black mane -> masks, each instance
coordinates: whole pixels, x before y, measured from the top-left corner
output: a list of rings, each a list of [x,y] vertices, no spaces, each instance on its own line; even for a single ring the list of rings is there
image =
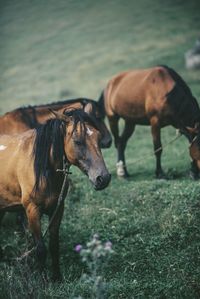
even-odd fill
[[[15,113],[20,113],[21,119],[25,125],[26,124],[30,129],[32,129],[38,126],[38,124],[36,114],[36,110],[33,106],[30,106],[26,107],[22,107],[18,108],[13,111]],[[8,113],[10,113],[9,111]]]
[[[40,125],[35,129],[36,137],[34,142],[33,153],[34,162],[35,184],[33,191],[36,192],[40,189],[41,183],[45,183],[47,191],[51,190],[52,179],[55,174],[55,170],[53,164],[62,169],[63,157],[65,157],[64,146],[64,140],[66,133],[66,125],[65,121],[55,118],[54,119],[50,119],[44,124]],[[82,110],[72,110],[64,114],[72,117],[74,125],[73,126],[73,130],[75,130],[78,123],[80,122],[82,130],[82,134],[85,134],[85,122],[90,124],[97,129],[98,129],[95,118],[90,116]],[[51,151],[52,153],[52,163],[50,160]]]
[[[20,114],[21,119],[23,122],[25,124],[30,128],[32,129],[37,127],[39,124],[37,120],[37,108],[47,108],[45,109],[51,108],[53,109],[54,107],[67,105],[68,104],[81,103],[83,107],[83,108],[89,103],[97,105],[97,104],[94,100],[86,98],[75,98],[77,99],[72,99],[55,102],[39,105],[33,105],[23,106],[15,109],[10,112],[6,112],[9,114],[11,113],[15,115],[16,119],[18,119]]]
[[[48,108],[54,106],[60,105],[71,104],[79,102],[83,104],[84,106],[88,103],[94,103],[95,101],[91,99],[80,97],[82,98],[71,99],[63,100],[55,102],[48,103],[44,104],[34,105],[23,106],[19,108],[18,108],[14,110],[22,109],[37,108],[44,107]]]
[[[176,83],[174,87],[167,95],[167,96],[169,103],[173,109],[177,119],[179,119],[181,125],[186,127],[187,126],[194,127],[194,126],[196,122],[200,122],[200,111],[198,103],[194,96],[192,94],[191,90],[184,80],[182,78],[176,71],[169,67],[164,65],[162,65],[169,73],[172,78]]]

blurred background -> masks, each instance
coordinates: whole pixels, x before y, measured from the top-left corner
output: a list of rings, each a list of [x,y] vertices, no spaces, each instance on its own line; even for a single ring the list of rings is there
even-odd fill
[[[184,53],[193,46],[196,39],[200,37],[200,6],[197,0],[184,1],[180,0],[156,0],[152,1],[144,0],[112,0],[108,1],[76,0],[33,0],[0,0],[0,7],[0,112],[2,113],[22,105],[37,104],[81,96],[97,99],[108,79],[116,73],[131,68],[144,68],[160,64],[167,64],[180,73],[192,89],[195,95],[200,98],[200,71],[185,71]]]

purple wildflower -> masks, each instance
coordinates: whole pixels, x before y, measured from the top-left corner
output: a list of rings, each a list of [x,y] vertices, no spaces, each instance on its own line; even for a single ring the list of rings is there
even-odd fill
[[[109,241],[108,240],[105,244],[105,249],[109,249],[108,250],[112,248],[112,243]]]
[[[82,245],[81,244],[77,244],[75,247],[75,250],[78,254],[82,249]]]

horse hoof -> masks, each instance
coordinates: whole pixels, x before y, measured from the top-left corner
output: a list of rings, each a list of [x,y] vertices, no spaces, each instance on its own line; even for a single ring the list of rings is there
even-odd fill
[[[162,173],[158,173],[158,175],[156,172],[156,178],[159,179],[166,179],[164,180],[168,179],[167,175],[163,172]]]
[[[200,178],[198,173],[196,173],[192,171],[190,171],[189,176],[192,180],[198,180]]]
[[[124,177],[125,175],[125,169],[123,161],[121,161],[121,160],[116,163],[117,172],[117,176],[120,177]]]
[[[126,166],[124,170],[125,170],[125,173],[124,178],[128,179],[129,177],[130,179],[130,175],[126,169]]]
[[[130,177],[130,176],[128,172],[124,163],[122,163],[124,162],[120,160],[120,161],[116,163],[117,172],[117,176],[122,178],[126,178]]]
[[[59,275],[53,275],[52,280],[54,282],[61,283],[63,280],[63,278],[61,274],[57,274]]]

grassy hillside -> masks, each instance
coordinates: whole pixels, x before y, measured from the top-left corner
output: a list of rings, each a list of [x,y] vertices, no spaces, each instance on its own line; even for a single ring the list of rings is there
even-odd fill
[[[3,112],[22,104],[47,102],[58,98],[65,94],[71,97],[82,95],[96,98],[110,76],[119,71],[131,68],[146,67],[158,64],[165,63],[174,67],[182,74],[193,89],[195,94],[200,95],[193,86],[198,83],[198,75],[185,72],[183,57],[185,51],[192,46],[195,40],[199,35],[199,28],[198,1],[180,1],[157,1],[152,2],[144,0],[138,1],[103,1],[99,2],[90,0],[80,1],[71,1],[59,0],[56,4],[54,0],[44,1],[35,0],[33,4],[24,0],[20,1],[1,0],[0,32],[1,36],[1,87],[0,94],[1,108]]]
[[[101,273],[106,282],[104,298],[200,298],[200,218],[199,201],[200,187],[199,182],[193,182],[189,177],[190,162],[187,141],[182,137],[164,149],[163,158],[163,167],[169,176],[169,180],[156,180],[154,176],[155,160],[152,154],[152,141],[149,127],[138,127],[128,146],[126,153],[128,168],[132,176],[128,181],[116,179],[115,168],[116,158],[114,146],[103,152],[107,164],[112,174],[112,181],[109,187],[101,192],[93,191],[86,177],[73,167],[72,171],[73,189],[66,201],[66,207],[61,229],[61,263],[64,280],[60,285],[48,283],[44,286],[34,265],[30,270],[27,264],[12,261],[27,249],[27,240],[17,231],[14,217],[8,215],[4,220],[0,238],[0,242],[5,252],[4,259],[0,264],[0,298],[79,298],[92,298],[91,283],[79,277],[88,270],[74,250],[76,244],[86,244],[94,233],[98,233],[103,241],[111,240],[114,252]],[[160,0],[150,1],[144,0],[106,1],[36,0],[32,1],[0,0],[0,112],[3,113],[22,105],[37,104],[81,96],[97,99],[109,78],[116,73],[129,68],[144,68],[159,64],[169,65],[181,74],[192,90],[194,94],[200,102],[200,71],[186,71],[184,63],[184,52],[193,46],[194,42],[199,35],[200,22],[198,1]],[[175,129],[168,127],[162,130],[162,141],[165,146],[175,136]]]

